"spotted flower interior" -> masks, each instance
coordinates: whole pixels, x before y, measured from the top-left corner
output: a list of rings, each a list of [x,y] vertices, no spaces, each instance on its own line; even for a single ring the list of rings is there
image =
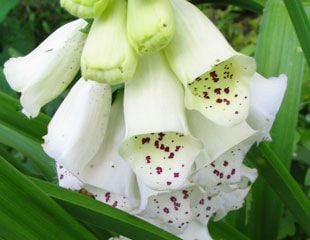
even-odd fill
[[[140,178],[150,187],[157,190],[162,190],[173,189],[182,185],[186,179],[193,166],[194,159],[197,154],[193,149],[196,145],[196,141],[190,137],[180,133],[170,132],[166,133],[155,133],[140,135],[131,138],[124,143],[121,149],[122,156],[130,162],[133,169]]]
[[[220,125],[231,126],[241,122],[247,117],[249,109],[249,98],[248,83],[253,71],[253,66],[242,65],[239,60],[252,61],[249,57],[237,56],[214,66],[211,70],[198,77],[192,82],[187,84],[186,104],[189,109],[195,109],[201,112],[204,116]]]

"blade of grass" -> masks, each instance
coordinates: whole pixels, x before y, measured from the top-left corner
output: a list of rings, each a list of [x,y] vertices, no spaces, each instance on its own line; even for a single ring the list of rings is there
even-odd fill
[[[270,185],[274,191],[278,194],[280,198],[285,204],[291,212],[295,217],[298,222],[305,232],[310,236],[310,230],[309,226],[310,220],[310,201],[301,189],[299,185],[290,174],[286,167],[278,157],[272,150],[268,143],[261,143],[260,146],[250,151],[248,156],[258,169],[260,173]]]
[[[267,77],[274,76],[284,73],[288,75],[288,85],[286,94],[283,103],[272,130],[272,135],[273,141],[270,146],[279,157],[284,165],[288,168],[290,167],[294,145],[294,139],[300,102],[301,90],[303,79],[305,60],[292,24],[284,4],[282,0],[269,0],[266,5],[261,25],[257,48],[256,56],[258,67],[258,72]],[[283,205],[278,197],[270,187],[270,178],[264,181],[260,176],[253,188],[252,195],[251,209],[248,213],[248,220],[246,226],[246,230],[251,239],[277,239],[279,224],[283,211]]]
[[[294,26],[300,43],[309,66],[310,66],[310,23],[308,17],[301,1],[299,0],[284,0],[286,7],[291,18],[291,20]]]
[[[41,145],[36,141],[22,132],[15,128],[7,124],[0,121],[0,143],[11,147],[16,149],[26,156],[31,159],[34,164],[42,173],[45,178],[50,181],[54,181],[56,178],[56,171],[54,165],[54,161],[46,155],[42,149]]]
[[[59,206],[34,184],[26,178],[20,173],[4,159],[0,156],[0,227],[1,225],[0,237],[6,239],[21,239],[25,240],[42,239],[49,239],[53,240],[64,239],[76,239],[95,240],[96,238],[87,230]]]
[[[21,112],[21,107],[19,101],[0,91],[0,120],[9,124],[34,137],[40,140],[42,136],[46,134],[47,130],[47,126],[50,119],[47,115],[41,114],[36,118],[31,120],[25,117]]]

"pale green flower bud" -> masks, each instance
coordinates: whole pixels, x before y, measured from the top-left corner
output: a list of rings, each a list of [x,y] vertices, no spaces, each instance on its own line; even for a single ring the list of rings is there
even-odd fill
[[[102,15],[100,14],[104,11],[108,4],[110,0],[61,0],[60,2],[62,7],[66,9],[69,13],[77,17],[86,18],[92,18]]]
[[[126,11],[127,9],[125,0],[120,0],[111,2],[103,15],[98,18],[96,18],[91,28],[81,59],[82,75],[86,79],[112,84],[118,84],[130,79],[131,79],[135,71],[137,63],[137,56],[130,44],[127,37],[126,26]]]
[[[171,40],[174,35],[175,31],[175,21],[173,12],[171,4],[169,0],[128,0],[128,18],[127,26],[128,36],[133,46],[138,53],[141,54],[148,52],[154,52],[159,50],[167,46]]]

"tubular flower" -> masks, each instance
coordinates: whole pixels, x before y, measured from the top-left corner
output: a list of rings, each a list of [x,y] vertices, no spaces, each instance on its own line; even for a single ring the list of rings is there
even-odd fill
[[[159,54],[145,55],[141,60],[135,75],[131,81],[125,87],[124,110],[126,129],[125,139],[120,149],[120,153],[123,158],[128,161],[135,172],[143,181],[149,187],[156,190],[160,190],[173,189],[183,184],[187,177],[200,150],[201,146],[200,142],[193,138],[190,134],[187,125],[184,106],[183,105],[183,91],[175,76],[168,67],[162,55]]]
[[[172,0],[176,21],[176,33],[168,47],[164,50],[169,63],[174,72],[182,82],[185,88],[185,104],[188,109],[194,109],[200,111],[205,117],[219,125],[228,126],[233,126],[245,120],[248,114],[249,108],[249,97],[248,84],[255,71],[255,61],[251,58],[238,53],[234,51],[220,32],[200,10],[185,0]]]
[[[61,6],[67,10],[68,12],[74,16],[82,18],[92,18],[100,16],[107,6],[110,0],[61,0],[60,2]]]
[[[137,57],[127,38],[126,25],[126,4],[125,0],[120,0],[116,1],[112,1],[104,13],[100,17],[96,18],[90,30],[81,59],[82,76],[86,79],[112,84],[118,84],[130,79],[131,79],[135,71],[137,62]]]
[[[41,107],[55,98],[70,84],[79,69],[81,52],[85,41],[86,35],[79,31],[87,25],[84,20],[76,20],[65,25],[59,28],[34,50],[25,57],[12,58],[7,61],[4,66],[4,74],[10,86],[16,91],[21,92],[21,104],[23,107],[23,113],[30,117],[36,117],[39,113]]]
[[[111,90],[109,85],[99,83],[92,81],[87,81],[80,79],[74,86],[59,108],[48,126],[48,133],[44,138],[45,142],[43,148],[48,155],[55,159],[72,173],[79,175],[80,171],[85,167],[86,161],[94,157],[104,139],[105,131],[108,123],[111,101]]]
[[[174,35],[175,29],[175,23],[172,6],[169,0],[129,0],[128,3],[128,14],[127,29],[129,38],[133,46],[139,54],[142,54],[150,52],[155,52],[167,46],[171,40]]]

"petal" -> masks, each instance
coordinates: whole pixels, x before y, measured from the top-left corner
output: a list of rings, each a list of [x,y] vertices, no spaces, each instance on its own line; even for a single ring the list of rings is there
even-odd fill
[[[193,5],[184,0],[173,0],[172,3],[175,11],[176,19],[176,35],[165,50],[166,55],[169,63],[174,72],[183,83],[186,91],[185,100],[186,107],[189,109],[195,109],[201,112],[207,118],[221,125],[228,126],[233,126],[243,121],[247,117],[249,105],[248,92],[248,82],[254,73],[256,68],[254,59],[237,53],[233,50],[219,31],[201,11]]]
[[[89,185],[85,184],[76,177],[61,165],[56,163],[58,176],[59,186],[72,190],[77,191],[85,195],[95,199],[111,206],[119,209],[125,211],[130,212],[137,208],[138,204],[138,201],[123,196],[119,194],[102,189]]]
[[[13,89],[22,93],[21,98],[21,103],[24,109],[23,112],[30,117],[34,117],[38,115],[41,107],[55,98],[70,84],[77,72],[80,66],[80,58],[82,49],[86,36],[86,35],[78,31],[85,26],[86,22],[83,20],[76,20],[61,27],[52,34],[40,45],[36,49],[26,56],[24,57],[13,58],[7,61],[4,66],[4,73],[8,82]]]
[[[239,144],[231,148],[208,165],[207,165],[196,172],[192,177],[193,180],[202,186],[210,188],[216,186],[223,184],[227,184],[239,182],[241,179],[241,169],[242,163],[246,154],[253,144],[258,138],[260,134],[254,134]]]
[[[67,10],[68,12],[74,16],[84,18],[93,18],[98,16],[104,11],[108,4],[110,0],[86,0],[88,1],[80,0],[61,0],[60,2],[61,6]]]
[[[116,1],[111,1],[104,14],[97,18],[95,20],[91,28],[82,56],[81,60],[82,74],[83,78],[111,84],[118,84],[132,78],[136,68],[137,62],[137,57],[133,49],[128,42],[126,28],[126,4],[124,0],[120,0]]]
[[[127,28],[129,38],[136,51],[141,54],[149,52],[155,52],[167,46],[171,40],[174,35],[175,31],[175,22],[172,7],[170,1],[166,0],[151,0],[147,1],[143,0],[129,0],[128,3],[128,17]]]
[[[235,126],[231,127],[224,127],[216,124],[204,118],[199,112],[195,111],[188,111],[187,113],[190,129],[192,134],[201,141],[203,142],[206,161],[205,162],[201,161],[197,167],[199,168],[206,164],[211,163],[212,159],[214,160],[233,147],[252,136],[256,133],[245,121]]]
[[[251,95],[250,104],[250,111],[247,120],[251,127],[257,130],[261,131],[262,139],[270,139],[269,131],[270,131],[274,121],[277,113],[280,108],[285,92],[287,85],[287,77],[283,74],[278,77],[272,77],[267,79],[256,73],[250,82],[250,97]]]
[[[190,200],[190,196],[192,191],[191,189],[185,189],[183,190],[173,191],[166,193],[160,194],[156,196],[153,196],[149,198],[147,207],[142,216],[148,218],[156,219],[155,220],[160,226],[164,226],[170,231],[174,233],[182,233],[193,219],[193,216],[191,212]]]
[[[183,234],[179,235],[180,238],[184,240],[212,240],[212,238],[209,233],[207,227],[203,225],[197,221],[192,221],[187,228]]]
[[[104,138],[106,128],[108,123],[111,101],[111,90],[109,85],[99,83],[92,81],[86,81],[81,79],[73,87],[64,101],[59,108],[48,126],[48,134],[44,137],[45,143],[42,145],[46,153],[60,163],[71,172],[78,177],[80,172],[85,166],[94,156],[98,150]]]
[[[157,190],[173,189],[182,185],[191,170],[194,160],[200,152],[201,144],[196,139],[192,138],[188,131],[183,103],[183,93],[182,89],[174,75],[170,71],[163,57],[158,54],[150,54],[143,57],[135,75],[131,82],[125,86],[125,92],[124,109],[126,129],[126,135],[125,140],[121,146],[120,151],[121,156],[129,162],[134,171],[148,187]]]
[[[85,184],[84,187],[85,190],[92,194],[93,197],[97,200],[109,205],[113,207],[127,212],[131,212],[135,210],[139,205],[139,203],[136,199],[132,199],[113,192],[108,191],[98,188]]]
[[[249,110],[249,98],[248,83],[255,71],[254,60],[248,57],[238,55],[215,66],[209,71],[201,75],[192,82],[185,86],[185,104],[188,109],[194,109],[202,113],[205,117],[219,125],[231,127],[240,123],[247,118]]]
[[[122,92],[119,92],[116,97],[113,103],[110,114],[106,135],[97,153],[85,166],[80,172],[79,177],[83,182],[124,196],[133,199],[139,199],[139,192],[136,178],[128,163],[121,158],[118,153],[118,149],[124,137],[125,129],[123,111],[123,97]]]
[[[83,183],[76,177],[61,165],[57,163],[56,162],[56,166],[58,179],[59,186],[72,190],[78,191],[83,187]]]
[[[196,191],[192,194],[197,196],[191,198],[196,200],[192,202],[192,211],[198,221],[205,225],[207,225],[210,218],[215,214],[214,220],[217,221],[221,219],[226,216],[226,214],[232,210],[237,210],[243,206],[244,200],[248,193],[250,189],[250,183],[254,182],[257,176],[257,172],[256,169],[250,169],[242,165],[241,170],[241,174],[242,179],[238,183],[231,185],[221,185],[213,189],[208,188],[204,191]],[[248,175],[251,178],[247,178]]]

